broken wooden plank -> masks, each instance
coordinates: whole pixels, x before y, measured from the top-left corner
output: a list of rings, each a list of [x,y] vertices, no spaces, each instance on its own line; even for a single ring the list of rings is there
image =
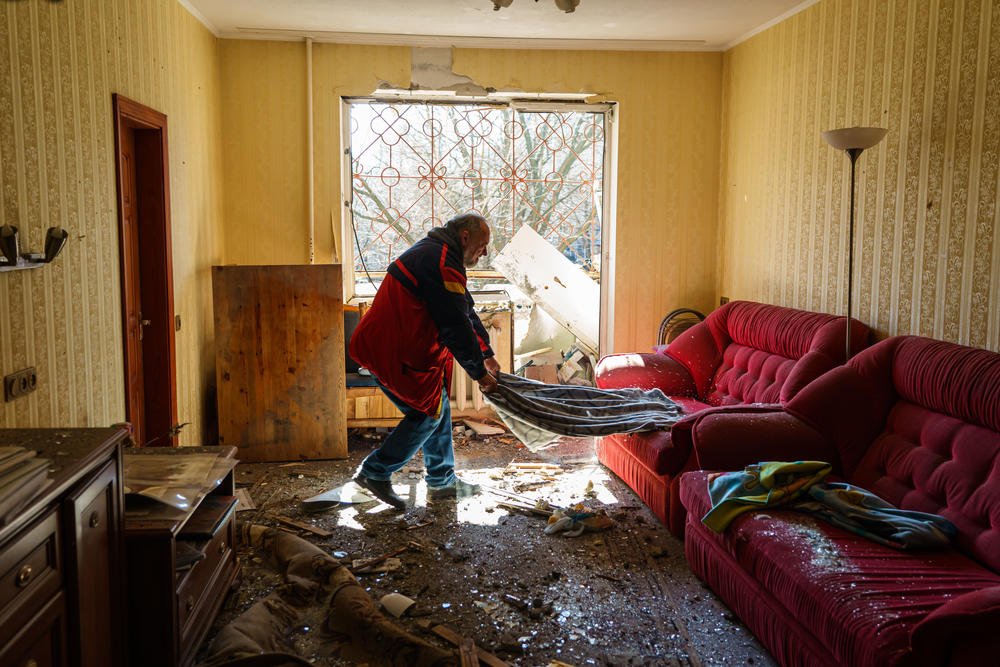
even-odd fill
[[[409,531],[425,527],[433,524],[434,520],[432,519],[427,520],[427,521],[408,526],[403,530]]]
[[[430,631],[456,646],[459,646],[463,638],[457,633],[446,625],[439,624],[429,628]],[[493,667],[510,667],[509,663],[502,660],[480,647],[476,646],[476,653],[479,660],[484,663]]]
[[[369,574],[376,574],[390,572],[400,569],[402,566],[402,560],[396,557],[391,557],[371,566],[364,567],[364,561],[357,559],[353,560],[350,569],[357,576]]]
[[[248,493],[252,496],[253,492],[257,490],[261,486],[265,485],[270,474],[270,470],[267,470],[264,474],[257,478],[254,483],[250,487]]]
[[[517,502],[532,506],[536,506],[540,501],[527,496],[515,493],[502,489],[481,484],[481,488],[497,495],[505,496],[505,497],[516,500]],[[553,509],[562,509],[558,506],[548,504],[547,507]]]
[[[502,501],[498,501],[497,505],[504,508],[511,509],[515,509],[535,514],[542,516],[549,517],[552,515],[552,511],[531,506],[526,506]]]
[[[352,566],[351,570],[354,572],[360,571],[370,567],[399,554],[409,549],[409,546],[405,546],[401,548],[389,553],[364,562],[359,565]]]
[[[459,654],[461,667],[479,667],[479,662],[476,650],[476,646],[472,639],[466,637],[462,637],[459,644]]]
[[[323,538],[331,537],[333,533],[327,530],[319,528],[310,524],[298,521],[279,515],[273,515],[273,518],[277,521],[285,525],[309,532]]]
[[[506,430],[501,428],[490,426],[483,423],[468,419],[463,419],[462,421],[467,427],[472,429],[478,435],[497,435],[506,433]]]
[[[559,465],[544,463],[512,462],[507,467],[508,469],[519,470],[562,472],[563,468]]]
[[[281,490],[280,486],[273,491],[267,499],[258,506],[257,510],[253,516],[251,523],[257,523],[262,515],[264,508],[277,494]]]

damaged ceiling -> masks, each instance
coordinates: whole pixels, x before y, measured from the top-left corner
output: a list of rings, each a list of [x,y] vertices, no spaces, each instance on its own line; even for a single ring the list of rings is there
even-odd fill
[[[649,0],[581,0],[572,13],[565,12],[550,0],[514,0],[496,12],[492,0],[424,0],[404,3],[394,0],[243,0],[178,0],[219,36],[235,38],[293,39],[309,36],[321,41],[432,46],[665,50],[721,50],[813,4],[816,0]]]

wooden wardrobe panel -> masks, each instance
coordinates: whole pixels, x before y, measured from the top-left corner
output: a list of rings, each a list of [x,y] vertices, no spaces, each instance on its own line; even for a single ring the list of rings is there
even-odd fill
[[[341,265],[262,266],[214,266],[213,280],[220,445],[237,446],[239,460],[254,462],[347,457],[345,364]]]

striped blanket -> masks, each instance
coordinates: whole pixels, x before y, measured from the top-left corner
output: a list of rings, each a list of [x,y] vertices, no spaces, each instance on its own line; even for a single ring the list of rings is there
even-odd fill
[[[585,386],[565,385],[551,385],[503,373],[498,378],[498,390],[484,396],[506,425],[532,452],[541,449],[561,436],[592,437],[620,433],[667,429],[683,416],[681,409],[659,390],[621,389],[608,390]]]

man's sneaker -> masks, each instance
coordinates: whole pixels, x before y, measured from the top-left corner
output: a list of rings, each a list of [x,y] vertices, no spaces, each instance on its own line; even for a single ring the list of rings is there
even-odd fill
[[[437,487],[428,487],[428,499],[433,500],[438,500],[454,498],[463,498],[475,495],[481,492],[480,486],[477,484],[468,483],[456,477],[455,481],[448,485]]]
[[[359,473],[353,480],[356,484],[370,492],[377,498],[398,510],[405,509],[406,505],[405,500],[394,492],[390,481],[383,481],[371,479]]]

